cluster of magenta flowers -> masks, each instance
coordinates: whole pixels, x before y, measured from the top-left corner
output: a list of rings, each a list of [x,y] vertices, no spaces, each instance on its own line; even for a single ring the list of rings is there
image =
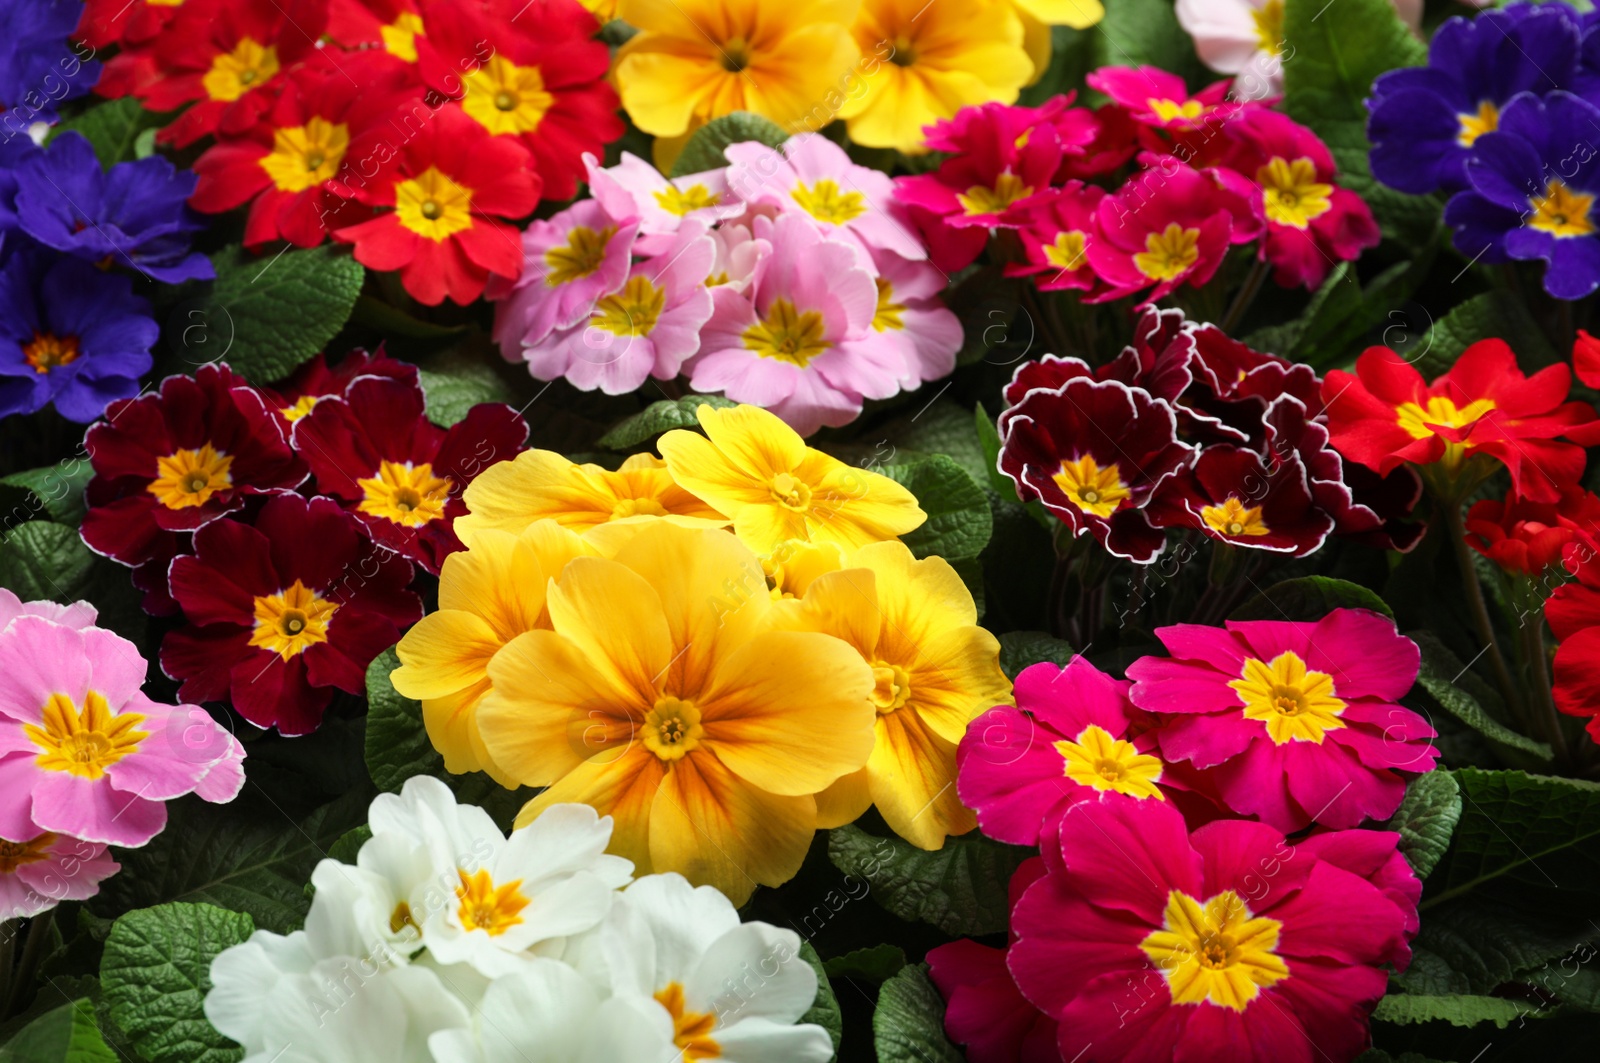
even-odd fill
[[[979,1063],[1079,1058],[1092,1044],[1097,1059],[1184,1059],[1182,1045],[1230,1046],[1231,1058],[1254,1062],[1311,1059],[1307,1045],[1323,1046],[1331,1058],[1352,1059],[1368,1041],[1366,1019],[1394,970],[1408,966],[1422,885],[1399,850],[1400,834],[1363,826],[1395,812],[1410,777],[1432,770],[1437,754],[1425,719],[1396,702],[1410,690],[1418,671],[1419,651],[1385,616],[1339,608],[1317,623],[1231,622],[1224,629],[1186,623],[1156,631],[1169,656],[1137,659],[1119,681],[1078,656],[1064,668],[1039,663],[1020,673],[1013,706],[996,707],[973,722],[959,748],[958,792],[987,836],[1041,849],[1010,881],[1010,941],[1002,950],[964,939],[928,953],[932,977],[948,1001],[945,1029]]]
[[[1407,467],[1380,474],[1345,460],[1330,444],[1318,377],[1311,367],[1253,350],[1211,325],[1186,321],[1181,311],[1148,308],[1137,322],[1133,342],[1115,359],[1096,369],[1076,358],[1048,357],[1022,365],[1003,393],[1009,407],[997,419],[1002,442],[999,466],[1025,501],[1039,501],[1077,535],[1090,534],[1112,554],[1144,565],[1155,561],[1167,544],[1169,530],[1182,529],[1223,543],[1303,557],[1317,550],[1331,534],[1385,549],[1411,549],[1424,529],[1405,520],[1422,493],[1420,479]]]
[[[1140,295],[1142,305],[1162,299],[1182,285],[1203,286],[1215,275],[1231,246],[1255,244],[1258,261],[1270,265],[1280,286],[1316,288],[1336,263],[1351,260],[1379,242],[1379,230],[1363,200],[1339,186],[1331,152],[1312,131],[1269,107],[1270,100],[1229,100],[1226,80],[1191,94],[1181,77],[1152,67],[1114,68],[1092,72],[1087,82],[1112,100],[1095,110],[1072,106],[1072,96],[1056,97],[1037,108],[991,104],[965,109],[928,130],[927,147],[950,154],[933,173],[897,178],[897,196],[927,240],[938,266],[953,271],[970,263],[984,250],[992,234],[1013,231],[1021,251],[1009,250],[1008,274],[1031,277],[1042,290],[1076,290],[1087,303]]]
[[[252,386],[224,365],[205,365],[193,376],[171,376],[153,393],[113,404],[85,441],[95,473],[85,495],[90,508],[80,532],[91,549],[133,569],[147,612],[182,616],[187,623],[166,633],[159,658],[166,675],[182,682],[181,697],[198,702],[230,702],[247,721],[294,736],[316,730],[336,690],[362,694],[367,665],[421,615],[421,599],[410,588],[417,566],[435,574],[446,555],[462,548],[452,523],[464,510],[460,493],[484,469],[521,451],[528,429],[521,416],[503,404],[480,404],[448,430],[429,422],[415,366],[356,351],[331,370],[319,355],[276,392]]]
[[[1595,213],[1600,178],[1600,16],[1559,3],[1517,3],[1467,19],[1451,18],[1432,37],[1428,66],[1387,72],[1374,81],[1368,127],[1373,175],[1387,185],[1412,194],[1447,193],[1451,197],[1444,213],[1457,249],[1477,263],[1496,264],[1519,260],[1545,262],[1544,287],[1550,295],[1567,301],[1584,297],[1600,286],[1600,216]]]

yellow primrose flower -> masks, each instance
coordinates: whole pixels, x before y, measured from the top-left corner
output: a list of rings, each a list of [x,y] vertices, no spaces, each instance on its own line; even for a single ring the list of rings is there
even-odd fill
[[[499,769],[486,751],[475,721],[478,707],[491,687],[487,664],[504,645],[526,631],[550,627],[545,611],[546,588],[572,558],[598,552],[578,535],[549,519],[531,524],[519,535],[491,528],[477,534],[470,549],[449,555],[441,567],[438,609],[409,629],[395,649],[402,665],[391,673],[391,681],[399,694],[422,701],[424,722],[431,741],[444,758],[447,772],[487,771],[506,787],[515,786],[514,780]]]
[[[1023,23],[1009,0],[864,0],[852,30],[864,57],[861,71],[866,90],[853,92],[839,109],[839,116],[848,120],[851,139],[865,146],[895,148],[907,152],[923,151],[923,127],[952,116],[963,107],[995,101],[1012,104],[1035,70],[1024,49]]]
[[[769,597],[759,559],[726,531],[687,529],[659,521],[643,527],[612,559],[578,558],[569,563],[547,596],[552,629],[523,633],[488,664],[494,689],[478,708],[478,725],[493,760],[522,784],[549,787],[523,809],[516,823],[524,826],[552,804],[581,801],[616,819],[611,851],[634,862],[637,874],[676,871],[696,884],[711,884],[741,905],[758,884],[777,886],[797,873],[817,827],[815,794],[865,764],[873,743],[872,674],[858,652],[822,633],[774,629],[779,607]]]
[[[457,518],[453,529],[468,547],[481,531],[490,529],[517,534],[538,520],[549,519],[581,535],[613,522],[640,522],[643,518],[664,517],[673,523],[703,527],[727,525],[727,518],[673,482],[664,462],[650,454],[632,455],[614,472],[592,464],[579,465],[552,451],[528,450],[484,470],[468,487],[462,498],[469,512]]]
[[[976,826],[975,814],[961,804],[956,792],[956,748],[970,721],[995,705],[1012,704],[1012,685],[998,665],[999,642],[978,624],[973,598],[955,570],[941,558],[914,559],[908,547],[896,541],[864,546],[848,559],[848,568],[815,578],[800,601],[779,606],[794,627],[833,634],[850,644],[872,668],[876,684],[869,698],[876,710],[875,741],[867,766],[817,796],[819,826],[829,828],[853,821],[874,804],[891,828],[912,844],[928,850],[941,848],[947,835],[964,833]]]
[[[786,540],[761,559],[771,597],[775,600],[799,598],[817,577],[844,568],[845,552],[838,544],[830,542],[811,543],[799,540]]]
[[[593,14],[602,25],[616,18],[617,12],[618,0],[578,0],[582,5]]]
[[[801,437],[773,413],[749,405],[719,409],[702,404],[696,413],[706,436],[680,429],[666,433],[658,443],[674,482],[732,519],[736,534],[751,550],[768,555],[786,540],[834,543],[848,550],[908,533],[927,520],[911,492],[886,476],[850,466],[805,444]]]
[[[1059,25],[1079,30],[1090,28],[1101,21],[1105,13],[1101,0],[1009,0],[1021,19],[1024,30],[1024,46],[1035,68],[1029,84],[1036,82],[1046,71],[1051,60],[1053,47],[1051,27]]]
[[[689,134],[712,119],[738,110],[758,113],[794,132],[855,67],[859,53],[848,29],[860,0],[619,0],[617,15],[641,31],[618,50],[613,73],[625,109],[639,128],[662,139],[656,145],[657,165],[669,166]]]

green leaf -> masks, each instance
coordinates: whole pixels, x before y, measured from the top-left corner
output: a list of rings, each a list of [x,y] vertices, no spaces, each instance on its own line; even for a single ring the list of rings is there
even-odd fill
[[[1497,1028],[1503,1029],[1513,1022],[1520,1022],[1525,1016],[1551,1013],[1537,1010],[1525,1002],[1490,996],[1464,995],[1428,996],[1404,994],[1389,994],[1379,1001],[1372,1015],[1373,1020],[1401,1024],[1412,1024],[1438,1021],[1469,1027],[1492,1021]]]
[[[80,525],[87,509],[84,499],[84,489],[94,474],[93,467],[87,460],[72,457],[50,466],[15,472],[0,478],[0,483],[26,490],[54,522],[71,527]]]
[[[76,117],[65,121],[51,130],[50,141],[67,131],[76,131],[88,140],[103,168],[108,169],[117,163],[137,158],[136,146],[140,137],[147,132],[153,138],[155,128],[164,124],[167,116],[144,110],[135,97],[123,97],[95,105]]]
[[[1105,15],[1097,27],[1093,46],[1094,66],[1129,66],[1150,65],[1182,75],[1192,89],[1216,78],[1200,67],[1191,38],[1178,23],[1171,0],[1113,0],[1105,5]]]
[[[939,556],[951,561],[964,558],[976,558],[988,542],[993,530],[993,519],[986,496],[964,469],[952,459],[943,455],[935,455],[912,464],[883,466],[878,471],[902,484],[915,495],[920,506],[929,516],[925,524],[900,537],[917,557]]]
[[[425,398],[425,408],[428,420],[447,429],[463,421],[474,406],[484,403],[503,403],[515,406],[516,395],[494,368],[481,359],[452,353],[430,362],[426,368],[419,368],[419,377]]]
[[[842,1012],[825,966],[809,941],[802,940],[799,955],[816,972],[818,983],[817,994],[811,1007],[799,1018],[798,1023],[819,1025],[827,1031],[833,1043],[834,1049],[833,1059],[837,1060],[843,1032],[843,1019]]]
[[[1553,755],[1549,746],[1510,729],[1491,716],[1483,707],[1478,698],[1462,687],[1477,678],[1444,645],[1432,632],[1418,630],[1406,633],[1421,650],[1421,664],[1417,684],[1440,708],[1497,745],[1531,754],[1547,762]]]
[[[1412,943],[1413,963],[1404,973],[1393,976],[1408,992],[1425,995],[1488,994],[1511,982],[1535,980],[1521,975],[1587,947],[1600,938],[1600,932],[1591,921],[1592,902],[1543,892],[1538,903],[1508,890],[1498,900],[1483,889],[1484,896],[1469,894],[1450,899],[1423,912],[1420,931]]]
[[[421,320],[386,302],[367,295],[361,295],[356,299],[350,318],[351,322],[371,327],[383,332],[385,336],[424,340],[447,340],[457,338],[468,331],[466,326],[447,326]]]
[[[1548,961],[1539,968],[1519,974],[1515,980],[1535,986],[1558,1001],[1590,1012],[1600,1012],[1600,971],[1593,962],[1596,957],[1596,949],[1588,944],[1565,956],[1557,958],[1555,968]]]
[[[211,805],[191,797],[169,804],[171,819],[167,828],[144,848],[115,852],[123,871],[102,885],[100,894],[87,904],[91,911],[104,916],[173,901],[201,903],[248,913],[260,927],[284,934],[301,927],[310,905],[304,888],[314,867],[345,834],[365,822],[370,795],[352,791],[297,823],[287,820],[269,800],[253,798],[249,788],[244,796],[227,806]]]
[[[94,1004],[88,1000],[77,1000],[45,1013],[28,1024],[0,1049],[0,1063],[117,1063],[118,1056],[104,1041],[96,1024]]]
[[[999,471],[998,464],[1002,446],[995,423],[989,416],[983,405],[979,403],[975,406],[974,419],[983,455],[985,476],[983,482],[1003,498],[1010,499],[1016,496],[1015,486],[1009,478]]]
[[[669,176],[678,177],[722,168],[728,165],[723,150],[731,144],[754,141],[776,148],[787,142],[790,135],[769,119],[749,112],[737,111],[712,120],[698,130],[690,137]]]
[[[1463,806],[1458,783],[1448,771],[1437,769],[1412,779],[1401,804],[1384,828],[1401,834],[1400,848],[1419,878],[1425,879],[1445,854]]]
[[[988,484],[983,447],[970,413],[962,406],[947,400],[937,400],[906,417],[897,419],[862,437],[859,442],[872,448],[873,465],[895,463],[895,453],[912,452],[921,457],[943,455],[955,460],[980,486]],[[901,458],[899,464],[910,464],[912,459]],[[883,434],[874,439],[877,431]]]
[[[35,520],[23,523],[12,529],[0,542],[0,585],[14,592],[24,601],[46,599],[67,604],[87,597],[95,557],[72,526]]]
[[[1525,368],[1532,369],[1555,364],[1563,360],[1547,341],[1524,301],[1509,291],[1496,290],[1475,296],[1456,306],[1436,322],[1428,333],[1423,350],[1415,359],[1419,371],[1430,377],[1445,373],[1468,347],[1484,339],[1504,338],[1512,341]]]
[[[1073,658],[1074,651],[1070,644],[1043,632],[1032,631],[1007,632],[999,637],[1001,648],[999,660],[1000,666],[1010,680],[1015,681],[1020,672],[1033,664],[1049,662],[1063,668]]]
[[[903,949],[896,945],[884,943],[854,950],[841,956],[825,961],[824,966],[830,978],[844,978],[873,983],[881,983],[893,976],[906,966],[907,958]]]
[[[1339,608],[1356,608],[1369,610],[1392,618],[1393,612],[1380,596],[1371,590],[1358,584],[1322,576],[1309,576],[1283,581],[1273,585],[1239,606],[1229,618],[1234,620],[1317,621]]]
[[[882,986],[872,1020],[878,1063],[964,1063],[964,1056],[946,1037],[943,1030],[944,1002],[928,976],[926,963],[902,970]]]
[[[156,148],[155,142],[158,128],[153,127],[142,130],[136,137],[134,143],[134,159],[143,159],[155,154]]]
[[[699,424],[696,413],[699,406],[708,405],[717,408],[732,408],[739,404],[720,396],[701,396],[692,395],[674,400],[663,400],[654,403],[645,410],[627,419],[612,429],[599,440],[599,446],[618,451],[632,449],[669,430],[678,429],[699,430]]]
[[[202,309],[194,311],[185,331],[185,344],[206,342],[205,357],[223,361],[255,383],[264,383],[284,377],[321,350],[344,326],[363,285],[364,269],[347,253],[330,246],[283,251],[275,257],[247,255],[240,247],[229,246],[212,257],[218,277]],[[223,341],[218,348],[211,346],[213,336]]]
[[[373,835],[370,825],[364,824],[345,833],[328,849],[328,858],[346,864],[355,864],[360,849]]]
[[[1004,932],[1008,924],[1009,909],[1007,887],[1013,871],[1032,854],[1030,850],[993,841],[977,832],[948,837],[940,850],[924,851],[897,837],[875,837],[850,824],[830,831],[829,858],[840,871],[863,878],[870,884],[872,894],[883,907],[904,920],[929,922],[950,935],[979,935]]]
[[[106,941],[100,972],[109,1014],[118,1027],[127,1033],[142,1057],[152,1063],[235,1063],[245,1052],[217,1031],[204,1017],[203,1000],[211,986],[209,971],[212,960],[228,947],[247,941],[254,929],[250,916],[203,904],[170,904],[128,913],[117,920]]]
[[[418,774],[439,777],[451,787],[460,802],[481,805],[503,828],[508,826],[525,803],[535,795],[525,788],[510,792],[486,774],[477,772],[454,776],[446,771],[442,757],[434,748],[425,730],[421,702],[404,697],[395,690],[388,676],[400,665],[393,647],[375,658],[366,673],[369,704],[365,741],[365,758],[372,780],[382,790],[397,792],[408,778]]]
[[[1291,117],[1313,129],[1329,147],[1340,173],[1340,183],[1365,199],[1387,231],[1418,244],[1438,227],[1441,209],[1433,198],[1407,196],[1381,186],[1371,178],[1368,160],[1370,145],[1365,134],[1367,112],[1364,101],[1376,76],[1391,69],[1423,64],[1427,56],[1425,46],[1412,35],[1388,0],[1286,0],[1284,36],[1294,50],[1283,63],[1285,108]]]

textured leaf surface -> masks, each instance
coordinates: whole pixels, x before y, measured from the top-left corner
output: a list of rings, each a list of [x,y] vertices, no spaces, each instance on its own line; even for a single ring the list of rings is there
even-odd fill
[[[752,141],[757,141],[772,147],[780,147],[790,135],[769,119],[749,112],[737,111],[715,119],[703,126],[691,136],[670,174],[674,177],[723,168],[728,164],[723,150],[731,144]]]
[[[74,527],[45,521],[31,520],[16,526],[0,542],[0,585],[14,592],[24,601],[46,599],[65,604],[88,597],[95,556],[82,541]]]
[[[86,512],[84,489],[93,474],[93,466],[85,459],[69,458],[55,465],[16,472],[0,478],[0,483],[26,490],[32,497],[32,504],[47,513],[52,521],[74,528],[80,524]],[[19,523],[19,519],[14,512],[8,516],[7,523]]]
[[[147,132],[153,137],[155,127],[165,124],[165,116],[143,109],[136,98],[129,96],[97,104],[75,117],[62,122],[51,131],[51,139],[69,130],[78,132],[88,140],[102,166],[108,169],[116,163],[138,158],[137,146],[140,136]]]
[[[940,556],[949,561],[976,557],[988,542],[993,530],[993,518],[986,496],[961,465],[945,455],[935,455],[912,464],[882,466],[878,471],[900,483],[913,493],[928,517],[924,525],[900,537],[917,557]]]
[[[346,322],[363,285],[364,269],[345,252],[331,246],[283,251],[278,257],[250,255],[232,245],[212,257],[218,277],[203,308],[192,312],[187,324],[185,345],[209,358],[223,361],[255,383],[266,383],[286,376],[321,350]],[[205,347],[194,345],[203,335]]]
[[[1361,608],[1392,617],[1391,609],[1378,594],[1358,584],[1322,576],[1309,576],[1283,581],[1273,585],[1239,606],[1229,618],[1235,620],[1316,621],[1338,608]]]
[[[429,361],[427,365],[419,369],[419,378],[424,391],[426,415],[433,423],[448,428],[462,421],[474,406],[483,403],[506,403],[517,407],[516,395],[494,368],[481,359],[453,353]]]
[[[841,871],[864,878],[871,886],[872,895],[882,906],[902,919],[932,923],[948,934],[975,936],[1005,931],[1009,913],[1007,887],[1013,871],[1032,854],[1029,850],[996,842],[976,832],[947,838],[941,850],[923,851],[896,837],[872,836],[852,825],[830,831],[828,856]]]
[[[1475,1026],[1481,1023],[1491,1023],[1502,1029],[1511,1023],[1539,1013],[1527,1003],[1495,997],[1471,995],[1425,996],[1403,994],[1390,994],[1379,1001],[1373,1013],[1373,1020],[1402,1024],[1442,1021],[1459,1026]]]
[[[599,442],[600,446],[615,450],[627,450],[638,446],[669,430],[678,429],[699,430],[696,412],[700,405],[709,405],[715,408],[730,408],[739,404],[720,396],[701,396],[691,395],[675,400],[663,400],[654,403],[645,410],[627,419],[604,435]]]
[[[964,1056],[946,1037],[943,1030],[944,1002],[928,976],[926,963],[902,970],[882,986],[872,1021],[878,1063],[963,1063]]]
[[[64,1005],[37,1017],[0,1048],[0,1063],[116,1063],[118,1056],[104,1041],[96,1024],[94,1004],[87,1000],[79,1000]]]
[[[1004,633],[999,638],[1001,646],[999,663],[1006,676],[1014,681],[1019,673],[1031,665],[1047,661],[1063,668],[1075,656],[1071,644],[1042,632],[1030,631]]]
[[[1413,779],[1409,784],[1402,804],[1384,827],[1401,835],[1399,846],[1419,878],[1426,878],[1446,852],[1463,804],[1458,783],[1448,770],[1437,769]]]
[[[799,954],[800,958],[813,968],[818,980],[818,991],[812,1007],[797,1021],[821,1026],[828,1032],[835,1050],[833,1059],[837,1060],[843,1034],[843,1018],[840,1006],[823,963],[813,947],[808,941],[802,941]]]

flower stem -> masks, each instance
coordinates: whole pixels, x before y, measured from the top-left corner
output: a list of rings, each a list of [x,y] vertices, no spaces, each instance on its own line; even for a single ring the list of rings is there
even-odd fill
[[[0,1009],[0,1016],[10,1015],[21,1001],[32,981],[45,951],[45,942],[50,938],[55,914],[53,908],[36,915],[30,921],[20,963]]]
[[[12,993],[12,972],[15,958],[14,953],[15,942],[18,932],[17,920],[0,921],[0,1019],[4,1018],[10,1010],[3,1006]]]
[[[1523,625],[1523,640],[1524,654],[1532,678],[1537,708],[1557,765],[1568,768],[1573,766],[1563,730],[1561,715],[1555,705],[1543,635],[1544,622],[1542,615],[1529,619],[1525,618]]]
[[[1508,668],[1497,642],[1474,560],[1473,551],[1466,539],[1462,501],[1455,497],[1440,497],[1438,501],[1447,521],[1449,534],[1460,572],[1471,616],[1479,637],[1484,644],[1496,682],[1509,710],[1526,726],[1527,717]]]
[[[1255,262],[1244,284],[1229,307],[1219,325],[1222,331],[1230,335],[1253,303],[1265,281],[1271,268],[1268,262],[1263,259]]]

